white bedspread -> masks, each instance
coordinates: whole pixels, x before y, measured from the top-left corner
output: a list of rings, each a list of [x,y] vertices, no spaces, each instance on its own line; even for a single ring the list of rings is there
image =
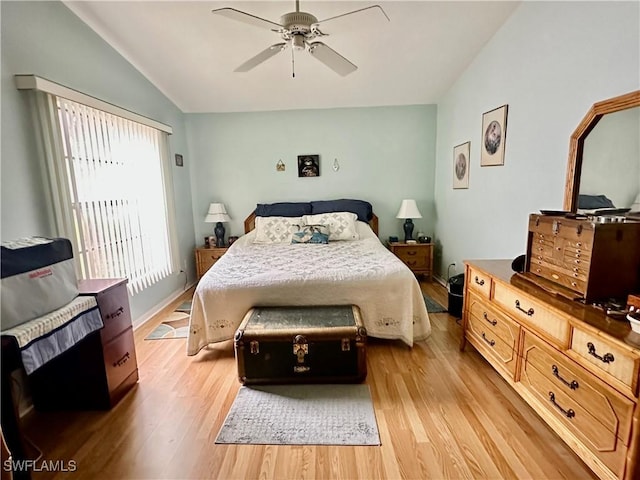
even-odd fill
[[[325,245],[311,244],[253,244],[255,230],[237,240],[202,278],[197,286],[193,299],[187,348],[188,355],[194,355],[207,345],[232,338],[247,311],[254,306],[285,306],[354,304],[359,307],[369,336],[390,339],[400,339],[411,347],[414,341],[426,338],[432,331],[420,286],[414,275],[402,262],[383,246],[368,225],[358,222],[362,240],[331,242]]]

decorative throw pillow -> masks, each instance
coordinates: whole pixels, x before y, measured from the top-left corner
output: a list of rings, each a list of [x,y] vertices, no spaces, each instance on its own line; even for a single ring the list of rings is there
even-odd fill
[[[329,227],[326,225],[317,224],[319,225],[306,225],[300,226],[297,231],[293,231],[291,243],[293,244],[300,243],[323,244],[327,244],[329,241]]]
[[[342,240],[357,240],[360,238],[357,230],[356,223],[357,215],[349,212],[333,212],[314,215],[307,215],[303,217],[306,224],[313,225],[321,224],[329,226],[329,241]]]
[[[300,225],[304,225],[303,217],[256,217],[255,221],[256,237],[253,243],[291,243],[292,233],[298,229]]]

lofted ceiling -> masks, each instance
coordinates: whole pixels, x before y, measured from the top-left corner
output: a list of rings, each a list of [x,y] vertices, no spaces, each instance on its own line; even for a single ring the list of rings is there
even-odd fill
[[[327,24],[322,30],[329,35],[320,40],[359,67],[355,72],[342,77],[303,51],[294,53],[295,79],[292,75],[292,54],[289,48],[246,73],[233,73],[235,68],[269,46],[282,41],[277,33],[210,13],[213,8],[232,7],[278,23],[281,14],[295,11],[295,1],[227,1],[64,1],[68,7],[135,67],[184,112],[234,112],[367,106],[430,104],[437,102],[519,4],[511,1],[441,1],[388,1],[382,2],[300,1],[300,10],[312,13],[320,20],[376,4],[383,8],[390,21],[378,16],[370,22],[348,16]]]

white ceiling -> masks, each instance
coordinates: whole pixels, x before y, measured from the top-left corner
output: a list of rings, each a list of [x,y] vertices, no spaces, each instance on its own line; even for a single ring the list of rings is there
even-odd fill
[[[520,2],[502,1],[489,2],[427,1],[301,1],[300,10],[312,13],[320,20],[375,4],[383,6],[391,22],[377,22],[375,27],[361,25],[356,16],[328,23],[322,41],[358,66],[357,71],[343,78],[305,52],[295,52],[295,78],[292,78],[291,49],[286,50],[247,73],[233,73],[235,68],[270,45],[281,41],[278,34],[210,13],[212,9],[229,6],[275,22],[285,13],[295,11],[295,1],[240,2],[232,1],[64,1],[67,6],[141,72],[184,112],[226,112],[369,106],[425,104],[436,103],[513,11]]]

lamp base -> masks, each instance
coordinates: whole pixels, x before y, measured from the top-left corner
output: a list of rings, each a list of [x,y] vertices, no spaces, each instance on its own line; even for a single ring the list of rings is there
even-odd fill
[[[215,225],[214,231],[216,238],[216,247],[224,247],[225,245],[224,243],[225,229],[222,223],[221,222],[217,222],[216,227]]]
[[[403,225],[405,236],[404,240],[405,244],[408,240],[412,240],[412,235],[414,227],[414,225],[412,221],[412,219],[406,219]]]

